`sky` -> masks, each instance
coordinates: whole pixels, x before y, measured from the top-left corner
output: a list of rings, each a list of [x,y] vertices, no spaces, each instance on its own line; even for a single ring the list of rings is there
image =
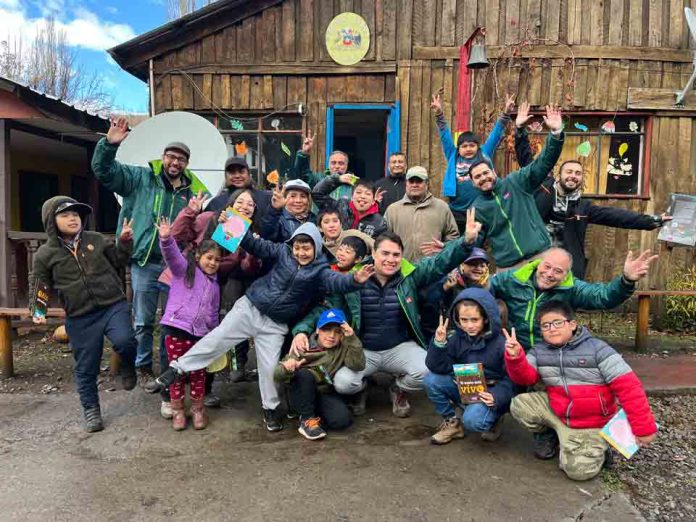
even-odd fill
[[[105,88],[113,95],[115,109],[130,112],[147,112],[148,96],[146,84],[124,71],[111,59],[106,50],[155,28],[167,22],[166,0],[0,0],[0,41],[22,38],[24,42],[31,42],[36,32],[36,27],[44,22],[48,17],[53,16],[58,27],[65,30],[69,44],[75,49],[79,61],[88,70],[97,72],[102,76]]]

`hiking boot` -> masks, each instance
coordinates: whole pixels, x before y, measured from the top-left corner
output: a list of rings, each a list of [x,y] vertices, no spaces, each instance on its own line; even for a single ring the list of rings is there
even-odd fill
[[[92,407],[84,409],[85,430],[91,433],[100,431],[104,429],[104,428],[99,405]]]
[[[366,410],[366,404],[368,396],[368,390],[367,383],[361,391],[354,395],[354,400],[349,406],[354,416],[360,416],[365,414]]]
[[[191,406],[190,411],[192,418],[192,423],[195,430],[201,430],[206,428],[208,424],[208,418],[206,412],[205,413],[204,398],[198,399],[191,399]]]
[[[501,415],[496,421],[489,431],[481,433],[481,439],[488,442],[493,442],[498,440],[502,434],[503,417]]]
[[[534,453],[535,457],[542,460],[546,460],[554,458],[556,455],[559,443],[556,432],[552,429],[546,429],[544,432],[534,433]]]
[[[277,408],[274,410],[263,409],[264,423],[268,431],[272,432],[276,432],[282,430],[283,428],[282,418]]]
[[[170,401],[172,413],[172,428],[176,431],[181,431],[186,428],[187,422],[184,406],[184,400],[172,400]]]
[[[203,401],[204,406],[210,408],[220,408],[221,406],[221,401],[219,397],[214,394],[210,394],[206,395]]]
[[[390,396],[392,403],[392,410],[394,415],[401,418],[409,417],[411,411],[411,407],[407,397],[407,394],[395,384],[390,387]]]
[[[128,365],[122,361],[120,371],[122,389],[128,391],[133,390],[137,384],[138,380],[135,368],[133,365]]]
[[[172,409],[171,402],[169,401],[164,401],[164,399],[161,403],[160,412],[161,417],[165,419],[172,419],[173,415],[173,411]]]
[[[326,433],[321,426],[319,417],[313,417],[301,421],[298,430],[300,434],[309,440],[318,440],[326,437]]]
[[[136,369],[137,375],[137,384],[148,393],[154,393],[160,390],[160,388],[154,386],[155,378],[151,368],[145,367],[141,367]]]
[[[611,449],[606,449],[604,455],[604,462],[601,469],[605,469],[609,470],[613,469],[614,463],[614,457],[612,452]]]
[[[431,436],[431,443],[438,445],[443,445],[450,442],[454,439],[460,439],[465,437],[465,432],[459,419],[455,416],[445,419],[444,419],[438,428],[438,430],[435,434]]]
[[[145,390],[149,393],[154,393],[160,391],[164,388],[167,388],[176,381],[179,376],[179,374],[174,367],[169,366],[159,377],[153,379],[145,386]]]

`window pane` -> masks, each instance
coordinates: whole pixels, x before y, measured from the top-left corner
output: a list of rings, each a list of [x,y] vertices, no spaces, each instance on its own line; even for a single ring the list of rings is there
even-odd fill
[[[243,156],[249,165],[251,175],[253,179],[257,179],[259,159],[258,133],[235,133],[233,134],[224,134],[224,136],[229,155]]]
[[[261,161],[261,171],[264,177],[259,184],[262,186],[269,186],[264,176],[275,169],[278,172],[281,178],[288,178],[290,170],[292,166],[295,152],[301,148],[302,138],[300,134],[271,134],[261,134],[263,157]]]
[[[642,165],[641,161],[642,155],[642,135],[634,135],[612,136],[607,161],[604,165],[608,176],[605,194],[638,194],[640,183]]]
[[[218,123],[218,128],[223,131],[237,131],[239,132],[252,130],[257,131],[259,123],[257,117],[241,116],[237,118],[228,118],[220,116]]]
[[[302,130],[302,118],[299,114],[291,115],[283,115],[277,114],[263,118],[262,123],[262,128],[265,130],[276,130],[280,131],[291,130]]]

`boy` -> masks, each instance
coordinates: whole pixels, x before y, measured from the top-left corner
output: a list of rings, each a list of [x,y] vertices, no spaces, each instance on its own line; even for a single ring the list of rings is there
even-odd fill
[[[349,235],[342,238],[335,255],[336,263],[331,265],[331,269],[337,272],[344,273],[350,272],[354,266],[361,262],[368,254],[368,246],[364,240],[357,236]]]
[[[294,320],[300,311],[316,297],[327,291],[343,293],[358,290],[374,272],[373,266],[367,266],[351,274],[339,274],[331,271],[322,252],[322,239],[315,224],[305,223],[296,230],[285,244],[275,243],[255,237],[247,232],[240,245],[243,249],[253,255],[273,263],[271,270],[264,276],[252,283],[244,296],[237,301],[218,327],[198,341],[186,354],[170,364],[169,368],[155,381],[158,389],[174,382],[181,374],[206,367],[229,348],[246,339],[254,338],[256,347],[260,390],[266,428],[270,431],[280,431],[283,427],[280,414],[277,408],[280,402],[273,378],[273,371],[279,360],[281,348],[290,323]]]
[[[86,432],[96,432],[103,429],[97,383],[103,349],[103,336],[108,336],[121,360],[122,387],[126,390],[132,390],[136,384],[135,361],[137,342],[131,324],[130,311],[117,269],[127,266],[131,254],[133,234],[131,221],[124,219],[118,246],[111,244],[99,233],[85,230],[86,220],[92,211],[91,207],[66,196],[55,196],[42,205],[42,219],[48,239],[37,251],[33,264],[34,295],[39,284],[58,291],[66,313],[66,328],[75,361],[74,369],[76,385],[83,411]],[[45,318],[33,317],[35,324],[45,324]],[[36,302],[31,304],[32,313]]]
[[[616,398],[621,403],[639,445],[646,446],[655,439],[657,429],[647,398],[639,380],[619,354],[605,342],[593,337],[587,328],[578,326],[572,308],[565,302],[553,300],[540,305],[538,314],[543,340],[532,348],[526,358],[513,329],[510,335],[504,330],[506,341],[505,363],[511,380],[519,385],[530,386],[541,380],[546,387],[546,392],[525,393],[514,398],[510,410],[513,417],[525,427],[535,433],[535,457],[542,459],[553,458],[560,443],[559,467],[573,480],[587,480],[596,476],[610,455],[607,444],[599,435],[599,431],[617,411]]]
[[[327,436],[322,424],[328,428],[338,430],[348,428],[352,423],[352,417],[348,406],[332,387],[334,374],[344,365],[354,371],[362,371],[365,367],[365,358],[361,343],[347,322],[344,313],[338,309],[331,309],[322,313],[317,323],[315,334],[310,337],[308,349],[300,357],[290,354],[275,367],[274,378],[276,382],[289,384],[289,399],[292,410],[300,414],[299,433],[309,440],[318,440]]]
[[[505,370],[504,357],[505,339],[501,332],[501,320],[496,302],[488,290],[480,288],[468,288],[459,293],[452,306],[449,319],[440,318],[440,324],[427,352],[426,364],[431,373],[425,376],[424,384],[429,398],[443,419],[437,431],[431,438],[432,444],[443,445],[456,438],[464,438],[465,431],[481,433],[482,440],[493,442],[502,434],[502,416],[509,411],[510,402],[514,394],[514,387]],[[458,388],[453,376],[453,364],[482,363],[488,391],[479,393],[480,402],[464,406],[461,402]],[[456,325],[455,334],[446,339],[447,327],[450,320]],[[461,422],[455,413],[455,406],[459,406],[463,411]]]
[[[334,202],[329,195],[340,185],[339,176],[331,175],[319,182],[313,189],[313,198],[317,205],[322,208],[328,205],[336,205],[340,212],[343,229],[355,229],[375,238],[388,228],[384,218],[379,212],[379,207],[375,198],[376,190],[372,182],[365,180],[358,180],[353,189],[350,200],[340,199]]]

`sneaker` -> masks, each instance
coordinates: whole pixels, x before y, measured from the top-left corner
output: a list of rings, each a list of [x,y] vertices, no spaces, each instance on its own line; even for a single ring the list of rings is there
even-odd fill
[[[289,406],[288,406],[286,415],[287,419],[292,420],[296,419],[300,417],[300,414]]]
[[[179,376],[179,374],[174,367],[169,366],[159,377],[153,379],[146,385],[144,389],[149,393],[154,393],[159,391],[164,388],[167,388],[176,381]]]
[[[556,432],[552,429],[546,429],[545,431],[538,433],[534,433],[534,453],[535,457],[542,460],[546,460],[554,458],[556,455],[559,443]]]
[[[614,463],[614,458],[613,453],[610,449],[606,449],[604,455],[604,462],[602,468],[602,469],[606,469],[609,470],[613,469]]]
[[[267,430],[271,432],[275,432],[279,431],[283,429],[282,418],[277,409],[271,410],[263,409],[264,423]]]
[[[503,418],[501,415],[496,421],[489,431],[481,433],[481,439],[488,442],[493,442],[498,440],[502,434]]]
[[[326,437],[326,433],[321,426],[319,417],[314,417],[301,421],[298,430],[300,434],[309,440],[318,440]]]
[[[411,412],[411,407],[407,397],[407,394],[395,384],[390,387],[390,396],[392,403],[392,410],[394,415],[401,418],[404,418],[409,416]]]
[[[127,365],[122,363],[120,369],[121,383],[123,390],[129,391],[134,389],[138,381],[136,372],[135,367],[131,365]]]
[[[354,395],[354,400],[349,406],[354,416],[360,416],[365,414],[366,410],[366,404],[368,396],[368,388],[366,384],[365,386],[361,391]]]
[[[159,391],[159,387],[154,387],[155,377],[150,368],[143,367],[136,369],[137,375],[137,384],[148,393],[154,393]]]
[[[84,412],[85,428],[87,432],[96,432],[100,431],[104,429],[103,423],[99,406],[95,406],[90,408],[85,409]]]
[[[228,378],[231,383],[238,383],[244,381],[246,377],[244,369],[235,369],[237,370],[232,370],[229,372],[229,376]]]
[[[211,393],[211,394],[206,395],[203,402],[204,406],[210,408],[220,408],[221,406],[221,401],[219,397]]]
[[[173,415],[173,413],[172,406],[170,401],[163,401],[161,402],[160,413],[161,417],[165,419],[172,419]]]
[[[465,432],[459,419],[455,416],[445,419],[444,419],[438,428],[438,431],[430,438],[432,444],[439,445],[443,445],[448,443],[455,439],[460,439],[465,437]]]

